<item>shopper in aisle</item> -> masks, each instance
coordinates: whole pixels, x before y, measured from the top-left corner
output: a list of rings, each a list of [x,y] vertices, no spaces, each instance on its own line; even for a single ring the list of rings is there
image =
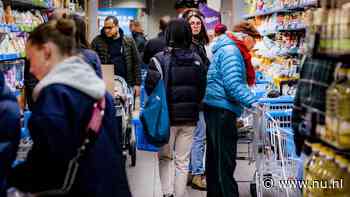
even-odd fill
[[[102,64],[115,64],[115,74],[120,76],[124,78],[127,82],[130,87],[133,88],[136,96],[140,96],[141,73],[140,68],[141,64],[141,60],[135,43],[133,39],[129,37],[125,36],[123,30],[119,26],[119,22],[117,18],[113,16],[109,16],[105,18],[103,30],[101,30],[101,34],[95,38],[92,42],[91,46],[93,50],[97,52],[101,60]]]
[[[170,22],[166,32],[166,43],[169,48],[155,55],[149,66],[149,71],[146,80],[146,90],[148,94],[152,93],[155,86],[160,78],[160,74],[157,70],[156,66],[157,62],[161,65],[166,85],[167,99],[170,119],[171,129],[170,139],[168,144],[161,148],[159,155],[160,160],[159,164],[163,195],[168,196],[184,197],[186,192],[186,184],[188,173],[189,162],[193,137],[193,131],[198,120],[199,111],[199,107],[205,92],[206,71],[199,56],[191,49],[192,35],[190,25],[182,19],[177,19]],[[171,172],[173,160],[175,163],[175,172]]]
[[[183,14],[187,11],[192,8],[198,9],[200,3],[206,3],[206,0],[176,0],[174,7],[177,13],[179,18],[183,18]]]
[[[70,197],[84,196],[99,197],[131,196],[128,185],[123,161],[118,129],[111,95],[106,92],[104,81],[97,76],[95,72],[81,57],[72,55],[75,45],[75,25],[73,20],[61,19],[38,26],[34,31],[30,33],[26,47],[26,53],[31,65],[31,71],[40,81],[34,90],[33,97],[35,102],[29,122],[29,128],[34,144],[28,156],[27,161],[14,169],[9,184],[25,192],[37,193],[46,191],[60,194],[61,192]],[[71,163],[79,154],[83,156],[75,163]],[[73,169],[77,170],[77,174],[68,173]],[[79,164],[77,169],[73,167],[69,164]]]
[[[76,27],[76,34],[75,38],[76,44],[76,51],[77,53],[82,55],[83,59],[94,69],[97,75],[102,79],[102,75],[101,62],[96,52],[90,49],[90,45],[88,41],[87,42],[87,37],[86,33],[87,27],[84,18],[78,15],[74,14],[69,17],[74,20]]]
[[[213,56],[212,49],[216,42],[218,37],[226,33],[227,29],[227,26],[223,24],[219,23],[220,24],[215,25],[214,32],[214,38],[212,39],[207,47],[206,52],[207,50],[207,55],[210,62],[212,62],[213,58]]]
[[[191,155],[190,169],[191,173],[189,181],[194,189],[205,190],[206,188],[204,161],[205,139],[205,124],[204,115],[201,108],[201,112],[199,114],[199,121],[197,122],[197,126],[194,132],[193,145]],[[195,52],[202,58],[203,65],[207,71],[210,62],[206,54],[205,45],[209,44],[209,39],[204,23],[203,15],[196,9],[190,9],[183,14],[187,22],[190,24],[192,32],[192,47]]]
[[[131,20],[129,26],[132,36],[136,44],[138,50],[140,54],[143,52],[145,45],[147,41],[147,40],[144,34],[144,30],[140,22],[136,20]]]
[[[162,16],[159,22],[159,27],[160,31],[157,36],[156,38],[151,39],[146,43],[143,54],[143,61],[145,64],[149,64],[150,61],[153,56],[164,49],[166,47],[165,32],[166,29],[170,20],[171,20],[170,16]]]
[[[254,27],[247,22],[242,22],[234,28],[235,32],[224,34],[218,37],[216,42],[213,47],[213,52],[214,56],[213,61],[209,68],[206,93],[204,101],[205,105],[205,111],[207,142],[206,164],[207,192],[207,197],[226,197],[239,196],[238,186],[233,176],[236,165],[235,159],[237,151],[237,134],[236,121],[242,112],[242,106],[251,107],[256,101],[255,97],[248,87],[247,71],[246,67],[249,63],[247,58],[249,50],[253,48],[255,42],[255,38],[259,37],[259,34]]]
[[[4,76],[0,70],[0,196],[6,196],[7,179],[6,179],[9,174],[13,161],[15,160],[19,142],[21,124],[20,120],[21,116],[19,106],[17,100],[15,96],[5,84]]]
[[[209,38],[205,27],[204,18],[203,14],[197,9],[191,9],[184,13],[185,20],[190,24],[192,31],[193,38],[192,39],[192,47],[198,54],[201,57],[204,64],[207,68],[209,66],[210,62],[207,56],[206,50],[205,49],[205,45],[209,44]]]

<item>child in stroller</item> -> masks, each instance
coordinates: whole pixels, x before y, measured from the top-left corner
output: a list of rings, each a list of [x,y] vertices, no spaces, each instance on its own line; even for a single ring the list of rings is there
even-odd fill
[[[121,136],[122,142],[121,142],[124,158],[126,162],[128,154],[131,158],[131,166],[136,166],[136,146],[135,133],[133,128],[132,119],[132,114],[134,106],[134,97],[132,89],[128,87],[127,83],[123,78],[119,76],[115,76],[114,83],[115,81],[114,93],[116,116],[119,121],[117,122],[119,123],[118,127],[121,128]]]

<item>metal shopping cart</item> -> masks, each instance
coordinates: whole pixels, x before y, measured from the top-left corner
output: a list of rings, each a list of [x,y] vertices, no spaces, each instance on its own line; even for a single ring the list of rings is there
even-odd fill
[[[123,78],[119,76],[115,76],[114,80],[115,84],[114,93],[116,115],[121,121],[121,129],[122,127],[121,137],[122,141],[121,142],[123,150],[124,159],[126,159],[128,154],[131,158],[131,166],[136,166],[136,139],[134,129],[135,131],[134,125],[132,121],[132,115],[134,103],[134,97],[132,89],[128,87],[127,83]]]
[[[289,197],[294,196],[300,196],[300,191],[296,188],[281,187],[279,183],[286,180],[296,179],[296,170],[298,162],[298,159],[295,153],[294,139],[292,130],[291,129],[292,97],[280,97],[282,98],[268,99],[260,99],[260,107],[253,112],[254,132],[253,148],[252,160],[255,161],[256,170],[253,181],[251,185],[251,192],[252,196],[279,196],[285,196]]]

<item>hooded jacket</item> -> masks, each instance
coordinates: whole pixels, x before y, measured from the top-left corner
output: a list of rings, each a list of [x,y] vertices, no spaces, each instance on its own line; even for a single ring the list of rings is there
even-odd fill
[[[165,77],[167,88],[166,86],[167,102],[171,126],[188,125],[194,126],[198,120],[201,102],[205,93],[206,77],[206,70],[198,54],[191,49],[172,49],[174,50],[161,52],[155,55],[161,65],[163,72],[168,77]],[[153,60],[151,61],[145,82],[145,89],[148,95],[152,93],[158,82],[161,76]]]
[[[26,162],[15,169],[11,180],[11,184],[24,191],[31,192],[41,192],[43,191],[62,188],[67,170],[69,161],[75,157],[84,137],[86,127],[91,117],[94,102],[104,97],[106,98],[106,108],[100,133],[95,143],[80,161],[77,176],[69,196],[74,197],[78,196],[97,197],[131,196],[128,186],[122,155],[119,132],[117,127],[112,97],[106,91],[104,82],[96,75],[94,70],[79,57],[73,56],[56,65],[38,84],[33,91],[33,98],[35,102],[29,124],[29,128],[34,144],[32,149],[29,154]]]
[[[256,101],[256,98],[249,88],[247,84],[245,63],[240,51],[234,42],[226,35],[221,35],[217,40],[213,47],[213,60],[209,67],[207,78],[207,83],[206,94],[203,102],[208,105],[229,110],[235,113],[238,118],[242,114],[242,106],[249,107]]]
[[[141,84],[141,58],[135,43],[134,39],[129,37],[125,36],[121,28],[119,28],[119,33],[123,40],[122,46],[123,50],[123,57],[125,61],[127,74],[126,80],[128,85],[132,86]],[[92,49],[97,52],[100,58],[102,64],[112,64],[111,52],[109,51],[109,47],[108,43],[110,39],[106,35],[103,28],[101,34],[94,39],[91,44]]]
[[[15,96],[5,84],[3,75],[0,71],[0,196],[5,196],[6,182],[6,178],[8,175],[9,170],[10,172],[12,162],[15,160],[20,136],[20,110]]]
[[[143,55],[143,61],[145,64],[149,64],[152,57],[158,53],[162,51],[166,48],[166,42],[164,32],[160,32],[156,38],[151,39],[148,41],[147,42],[144,48]]]

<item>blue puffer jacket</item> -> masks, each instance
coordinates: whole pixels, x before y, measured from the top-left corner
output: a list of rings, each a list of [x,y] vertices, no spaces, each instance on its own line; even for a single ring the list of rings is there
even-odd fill
[[[16,156],[20,135],[20,110],[17,101],[16,97],[11,93],[8,87],[4,83],[4,79],[2,74],[0,71],[0,196],[4,196],[6,187],[5,179],[11,169],[11,165]]]
[[[207,79],[207,87],[204,102],[208,105],[229,110],[233,112],[238,116],[240,116],[242,112],[242,105],[249,108],[257,100],[248,87],[246,80],[246,72],[244,60],[238,48],[232,40],[225,35],[219,36],[213,47],[213,60],[209,68]]]

